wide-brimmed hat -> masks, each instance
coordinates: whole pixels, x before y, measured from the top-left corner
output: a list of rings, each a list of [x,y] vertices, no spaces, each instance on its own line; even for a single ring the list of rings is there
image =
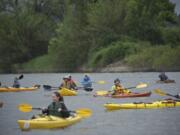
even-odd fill
[[[69,76],[67,75],[62,78],[64,79],[69,79]]]

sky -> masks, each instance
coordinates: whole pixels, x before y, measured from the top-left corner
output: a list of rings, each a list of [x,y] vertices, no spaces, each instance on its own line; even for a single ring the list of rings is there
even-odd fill
[[[171,2],[176,4],[175,11],[179,16],[180,12],[180,0],[170,0]]]

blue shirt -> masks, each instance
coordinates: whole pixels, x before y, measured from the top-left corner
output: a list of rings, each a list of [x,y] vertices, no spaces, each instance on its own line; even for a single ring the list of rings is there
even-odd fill
[[[88,88],[88,87],[92,87],[92,82],[90,78],[91,77],[85,76],[81,82],[81,85],[82,83],[83,87]]]

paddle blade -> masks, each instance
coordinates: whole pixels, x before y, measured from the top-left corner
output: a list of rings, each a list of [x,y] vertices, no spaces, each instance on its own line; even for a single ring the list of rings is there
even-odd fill
[[[51,86],[49,85],[43,85],[43,88],[46,89],[51,89]]]
[[[147,87],[147,84],[145,83],[141,83],[137,85],[136,88],[143,88]]]
[[[30,104],[22,103],[24,104],[19,104],[18,107],[19,111],[24,112],[28,112],[32,111],[32,106]]]
[[[165,96],[166,94],[166,93],[159,89],[155,89],[154,92],[155,93],[160,95],[161,96]]]
[[[98,81],[95,83],[101,84],[105,84],[106,82],[102,80]]]
[[[81,109],[77,109],[76,112],[77,114],[84,118],[90,117],[92,115],[92,111],[90,109],[86,108],[79,108]]]
[[[24,77],[23,74],[19,76],[19,80],[23,78]]]
[[[110,94],[110,92],[103,90],[99,91],[96,91],[96,95],[100,96],[104,96],[108,94],[109,92]]]

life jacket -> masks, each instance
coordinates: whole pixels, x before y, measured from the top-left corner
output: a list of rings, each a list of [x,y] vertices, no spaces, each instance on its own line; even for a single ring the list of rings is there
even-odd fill
[[[69,84],[71,90],[72,89],[76,89],[77,86],[75,82],[71,79],[72,80],[70,80],[66,83]]]
[[[121,86],[115,86],[115,84],[112,88],[113,91],[114,89],[114,93],[117,94],[128,93],[132,93],[130,91],[125,89],[120,85]]]
[[[123,88],[121,85],[119,86],[114,85],[112,88],[116,94],[118,93],[121,94],[119,93],[124,93]]]
[[[61,87],[63,87],[69,89],[71,88],[70,82],[69,81],[65,82],[67,81],[63,81],[61,85]]]

